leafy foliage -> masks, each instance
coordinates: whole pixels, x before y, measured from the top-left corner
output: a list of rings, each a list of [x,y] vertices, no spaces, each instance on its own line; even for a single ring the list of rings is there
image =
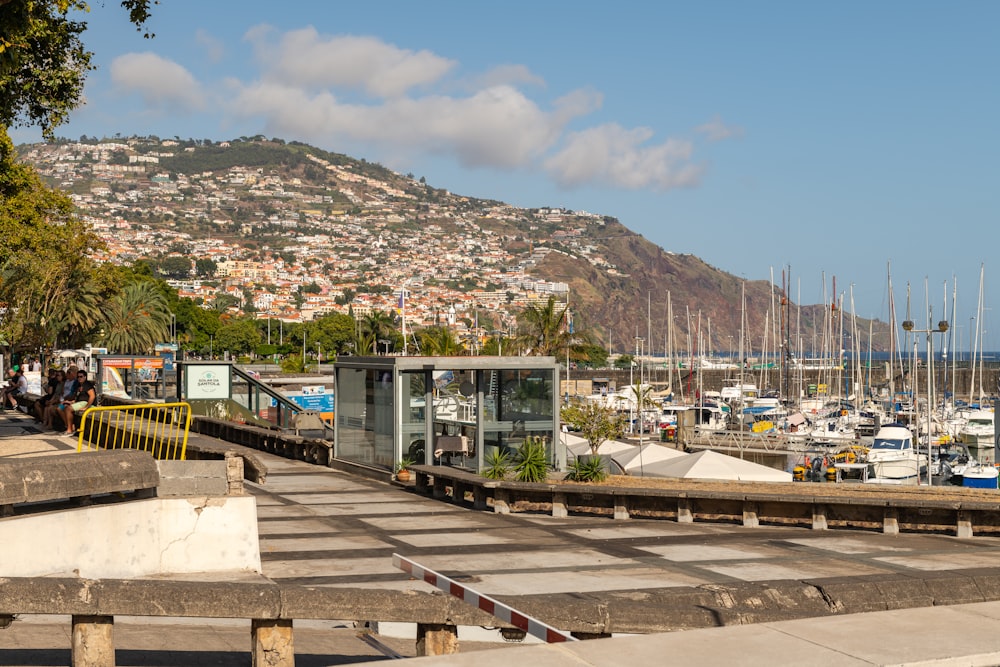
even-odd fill
[[[596,455],[601,444],[607,440],[619,438],[625,432],[626,418],[613,409],[592,401],[575,400],[560,410],[560,417],[575,430],[579,431],[587,441],[592,453]]]
[[[599,483],[605,480],[608,475],[603,459],[598,456],[589,456],[587,457],[578,457],[568,465],[568,470],[567,479],[574,481]]]
[[[518,448],[514,469],[516,480],[524,482],[543,482],[547,478],[549,466],[545,442],[541,437],[528,436]]]
[[[130,284],[107,303],[105,309],[104,324],[106,337],[105,342],[111,352],[130,354],[152,353],[155,344],[167,339],[171,320],[166,301],[153,282],[142,281]]]
[[[81,36],[88,26],[85,22],[74,19],[89,10],[87,3],[80,0],[7,0],[0,5],[0,126],[39,125],[46,137],[52,138],[54,128],[66,120],[70,111],[81,102],[86,74],[91,70],[91,53],[84,48]],[[121,5],[128,12],[130,21],[140,30],[150,17],[149,8],[156,0],[124,0]]]
[[[454,331],[448,327],[439,326],[423,328],[419,333],[422,354],[433,356],[457,356],[466,352],[465,346],[456,336]]]
[[[504,480],[511,471],[511,458],[508,452],[500,449],[492,450],[484,459],[485,466],[482,475],[488,479],[495,480]]]

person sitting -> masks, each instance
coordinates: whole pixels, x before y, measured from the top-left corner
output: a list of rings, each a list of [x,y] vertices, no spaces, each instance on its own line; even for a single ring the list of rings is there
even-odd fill
[[[27,393],[27,381],[20,366],[16,365],[11,368],[10,380],[9,378],[10,385],[4,390],[4,407],[17,410],[18,404],[18,397]]]
[[[58,388],[55,395],[56,399],[46,406],[44,413],[43,426],[48,429],[66,431],[65,425],[57,428],[54,424],[57,417],[62,420],[63,415],[62,411],[63,405],[67,401],[72,402],[79,388],[78,380],[76,379],[77,371],[76,366],[70,366],[63,375],[63,382]]]
[[[34,418],[36,423],[41,423],[43,420],[45,406],[56,399],[55,389],[58,383],[56,378],[59,371],[54,367],[49,367],[48,376],[44,394],[39,398],[33,402],[30,411]]]
[[[64,401],[62,405],[62,414],[64,423],[68,429],[62,434],[68,436],[76,436],[76,431],[74,418],[75,414],[83,412],[96,404],[96,389],[94,383],[88,380],[86,371],[80,370],[77,374],[77,380],[79,384],[79,388],[72,401]]]

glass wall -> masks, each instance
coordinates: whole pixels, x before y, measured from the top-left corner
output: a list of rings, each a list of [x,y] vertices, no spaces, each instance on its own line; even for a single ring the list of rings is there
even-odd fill
[[[337,372],[337,457],[348,461],[392,468],[394,463],[392,371],[388,370],[339,368]]]
[[[558,370],[550,358],[539,358],[539,367],[527,367],[526,360],[497,358],[463,359],[429,357],[398,358],[350,358],[336,364],[336,459],[390,470],[404,457],[420,463],[456,466],[477,471],[483,464],[484,456],[495,450],[515,450],[529,437],[540,437],[546,442],[552,465],[563,466],[566,459],[553,442],[558,412],[556,389]]]
[[[484,446],[486,455],[497,449],[508,451],[511,455],[528,436],[545,437],[551,461],[553,456],[552,445],[553,419],[553,371],[545,369],[509,369],[484,372],[486,388],[484,399]]]
[[[400,429],[402,438],[402,450],[404,455],[420,464],[425,463],[426,441],[426,372],[422,370],[402,372],[399,376],[404,404],[402,412]]]

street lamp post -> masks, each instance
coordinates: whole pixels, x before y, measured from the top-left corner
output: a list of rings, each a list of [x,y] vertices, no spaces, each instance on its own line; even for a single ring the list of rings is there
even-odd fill
[[[927,480],[928,486],[932,486],[931,461],[931,434],[933,403],[933,354],[932,333],[947,333],[949,326],[948,322],[944,320],[939,321],[936,329],[915,330],[913,321],[907,320],[902,323],[903,330],[912,333],[926,333],[927,353],[927,415],[926,419],[927,429],[927,454],[928,458],[927,469]],[[919,482],[919,458],[918,456],[917,472]],[[915,402],[917,400],[917,396],[913,396]]]
[[[321,343],[317,342],[318,355],[317,364],[317,374],[322,374],[322,369],[321,365],[322,363],[322,347]]]

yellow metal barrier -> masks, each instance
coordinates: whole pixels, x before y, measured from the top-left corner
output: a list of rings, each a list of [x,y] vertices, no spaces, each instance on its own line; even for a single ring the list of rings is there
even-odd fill
[[[137,449],[150,452],[157,460],[184,460],[191,419],[191,406],[185,402],[93,407],[83,413],[79,430],[78,452],[93,449]]]

